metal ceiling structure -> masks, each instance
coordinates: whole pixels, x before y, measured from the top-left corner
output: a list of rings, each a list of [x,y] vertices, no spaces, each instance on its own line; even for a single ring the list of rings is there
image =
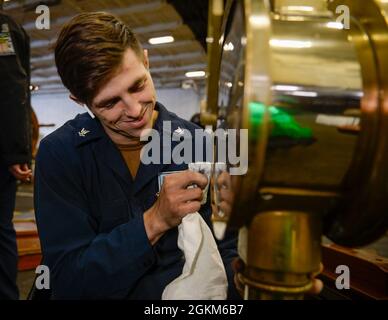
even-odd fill
[[[149,51],[151,73],[157,88],[181,88],[183,83],[189,79],[184,74],[189,71],[206,70],[206,52],[207,10],[208,0],[185,1],[179,0],[74,0],[46,0],[42,1],[32,0],[9,0],[4,3],[4,12],[12,17],[24,27],[31,39],[31,55],[32,85],[40,87],[39,93],[61,92],[65,91],[56,70],[52,46],[55,42],[62,25],[78,13],[92,11],[105,11],[116,15],[126,23],[137,35],[144,48]],[[50,28],[40,30],[36,28],[35,22],[39,14],[35,12],[37,5],[48,5],[50,13]],[[173,36],[176,41],[152,46],[148,41],[151,37]],[[205,79],[194,79],[194,87],[199,88],[205,87]]]

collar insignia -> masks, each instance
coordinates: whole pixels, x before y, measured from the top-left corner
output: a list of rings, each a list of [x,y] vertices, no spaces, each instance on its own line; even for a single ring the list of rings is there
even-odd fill
[[[174,129],[174,134],[180,135],[184,134],[184,130],[178,126],[178,127],[175,131]]]
[[[80,137],[84,137],[91,131],[84,129],[86,128],[82,128],[81,131],[78,132],[78,133]]]

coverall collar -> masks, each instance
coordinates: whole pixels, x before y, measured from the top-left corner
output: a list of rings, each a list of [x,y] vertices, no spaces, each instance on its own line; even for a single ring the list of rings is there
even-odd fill
[[[119,178],[126,184],[134,195],[138,192],[142,190],[145,185],[162,171],[169,165],[164,165],[161,160],[159,164],[152,164],[146,165],[141,162],[135,179],[133,179],[117,147],[106,133],[99,120],[95,118],[93,119],[86,113],[78,116],[79,118],[76,129],[76,135],[75,142],[76,146],[81,148],[91,143],[94,156],[101,161]],[[161,104],[157,102],[155,108],[158,112],[158,116],[153,127],[153,129],[157,130],[162,138],[163,125],[164,121],[172,121],[172,128],[179,126],[173,119],[167,109]],[[161,151],[162,149],[162,139],[161,140]]]

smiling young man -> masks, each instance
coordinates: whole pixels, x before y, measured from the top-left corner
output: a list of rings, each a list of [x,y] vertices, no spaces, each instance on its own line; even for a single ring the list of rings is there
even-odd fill
[[[204,175],[186,170],[188,164],[143,164],[140,160],[140,151],[144,144],[139,138],[143,130],[152,128],[162,134],[164,121],[171,121],[172,131],[186,129],[193,133],[198,127],[178,117],[156,101],[156,93],[150,73],[147,52],[143,51],[137,39],[124,23],[108,13],[85,13],[77,16],[63,27],[56,43],[55,56],[58,72],[65,86],[69,89],[72,99],[87,108],[88,113],[79,115],[48,136],[41,142],[36,162],[35,181],[35,210],[44,259],[43,263],[49,267],[53,299],[113,298],[146,299],[160,299],[164,288],[182,273],[185,258],[177,245],[178,227],[185,215],[198,211],[210,226],[210,201],[201,207],[202,192],[208,181]],[[237,256],[235,237],[217,243],[228,277],[228,298],[237,298],[230,261]],[[158,178],[163,172],[181,171],[165,176],[161,191],[158,185]],[[197,188],[186,188],[195,183]]]

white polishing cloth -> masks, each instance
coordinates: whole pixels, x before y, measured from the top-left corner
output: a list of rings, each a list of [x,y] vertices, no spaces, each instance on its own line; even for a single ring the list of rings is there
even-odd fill
[[[179,232],[178,237],[178,246],[184,253],[186,261],[184,265],[182,274],[165,287],[162,297],[163,300],[225,300],[227,296],[228,283],[224,265],[212,233],[208,226],[199,213],[193,213],[185,216],[178,228]]]

